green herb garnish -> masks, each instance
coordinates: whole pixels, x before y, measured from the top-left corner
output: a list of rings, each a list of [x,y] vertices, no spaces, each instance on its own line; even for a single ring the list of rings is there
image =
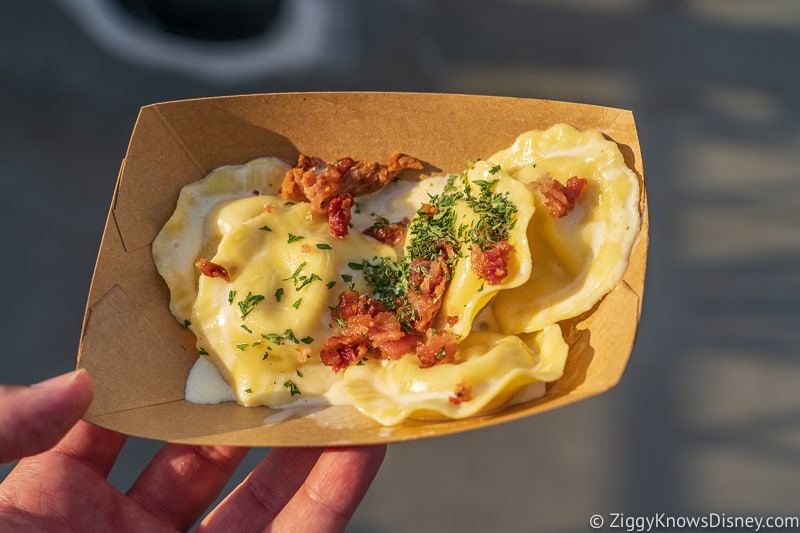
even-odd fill
[[[284,382],[283,386],[289,389],[290,394],[293,398],[294,395],[301,394],[301,392],[295,383],[291,380],[288,380]]]
[[[247,296],[242,300],[238,302],[238,306],[240,311],[240,315],[242,319],[243,319],[252,312],[255,307],[262,301],[264,300],[264,295],[253,295],[249,290]]]

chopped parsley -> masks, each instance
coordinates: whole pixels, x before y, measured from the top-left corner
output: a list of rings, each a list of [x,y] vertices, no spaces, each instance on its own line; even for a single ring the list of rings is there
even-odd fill
[[[292,234],[293,233],[289,233],[287,243],[293,243],[298,241],[304,239],[304,236]]]
[[[299,291],[309,284],[315,281],[322,281],[321,277],[315,273],[308,275],[302,274],[303,269],[307,266],[307,262],[302,262],[296,269],[291,276],[282,280],[283,281],[292,281],[296,291]]]
[[[373,298],[380,300],[390,309],[396,312],[399,322],[406,327],[414,321],[414,312],[404,297],[409,289],[409,280],[412,274],[428,275],[426,271],[411,271],[414,260],[431,261],[446,254],[446,249],[450,246],[455,253],[446,258],[450,267],[468,250],[476,245],[484,251],[494,243],[508,239],[516,221],[517,208],[509,198],[509,192],[495,192],[498,179],[471,181],[464,172],[449,177],[441,194],[429,196],[428,202],[421,207],[408,226],[409,237],[406,255],[397,260],[386,257],[375,257],[371,261],[365,260],[359,264],[347,263],[351,269],[363,271],[364,277],[373,290]],[[490,169],[489,173],[494,175],[502,169],[497,165]],[[350,284],[352,277],[346,278],[342,278]]]
[[[318,243],[315,247],[321,250],[331,250],[332,248],[332,246],[326,243]]]
[[[403,297],[408,291],[408,280],[410,263],[394,261],[387,257],[380,257],[377,263],[371,263],[365,260],[362,264],[365,279],[373,288],[373,297],[380,300],[390,309],[395,310],[395,301],[399,298]]]
[[[296,337],[291,329],[286,329],[283,334],[283,337],[288,340],[294,343],[295,344],[299,344],[300,342]]]
[[[281,334],[275,333],[261,334],[262,338],[274,344],[279,346],[285,344],[285,340],[299,345],[301,341],[297,339],[297,338],[291,329],[287,329]]]
[[[294,395],[301,394],[301,392],[295,383],[291,380],[286,380],[283,385],[285,387],[289,390],[291,396],[293,397]]]
[[[281,345],[282,343],[283,338],[281,335],[274,333],[271,333],[267,334],[262,334],[262,337],[266,340],[276,345]]]
[[[249,290],[246,297],[238,302],[238,306],[240,311],[240,315],[243,320],[248,315],[249,315],[260,302],[264,300],[265,297],[262,295],[253,295]]]

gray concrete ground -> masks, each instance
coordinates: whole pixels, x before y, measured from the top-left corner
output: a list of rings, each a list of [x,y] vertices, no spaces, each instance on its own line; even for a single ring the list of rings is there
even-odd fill
[[[478,93],[576,101],[633,109],[639,128],[651,210],[651,249],[643,321],[628,369],[619,387],[591,401],[492,429],[391,446],[383,468],[348,529],[353,532],[446,531],[585,531],[592,514],[624,513],[630,519],[664,512],[666,516],[800,515],[800,229],[800,4],[793,0],[719,0],[662,2],[635,0],[392,1],[379,3],[360,0],[303,3],[316,17],[321,42],[304,47],[290,39],[277,60],[267,50],[240,50],[250,63],[209,56],[197,60],[167,46],[148,55],[138,32],[100,31],[88,8],[100,2],[11,2],[4,4],[0,37],[0,221],[1,275],[5,297],[0,326],[4,343],[0,381],[14,383],[34,382],[73,367],[87,289],[111,193],[138,107],[153,102],[211,95],[302,90],[398,90]],[[157,444],[131,438],[110,478],[124,490]],[[237,480],[267,451],[252,451]],[[165,61],[170,54],[185,58],[183,67]],[[324,33],[331,19],[339,23],[337,34]]]

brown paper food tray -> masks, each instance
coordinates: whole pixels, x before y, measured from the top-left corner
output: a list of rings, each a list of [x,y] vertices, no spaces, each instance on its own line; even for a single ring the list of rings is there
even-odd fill
[[[641,310],[648,239],[648,217],[640,148],[631,111],[564,102],[484,96],[400,93],[293,93],[226,97],[169,102],[142,107],[116,185],[89,294],[77,365],[89,370],[95,382],[95,398],[85,419],[106,428],[145,438],[186,443],[255,446],[312,446],[379,443],[424,438],[484,427],[526,417],[592,397],[613,387],[620,380],[634,343]],[[154,268],[150,244],[173,211],[180,188],[222,165],[241,164],[261,156],[276,156],[293,162],[300,151],[332,161],[346,155],[357,159],[386,160],[394,150],[410,154],[425,162],[427,175],[462,171],[470,160],[484,158],[510,145],[522,131],[547,128],[560,121],[584,130],[599,130],[618,144],[628,165],[642,181],[641,210],[643,223],[624,280],[591,311],[561,325],[571,348],[564,377],[548,386],[547,396],[488,415],[456,421],[409,421],[395,427],[382,427],[349,407],[329,408],[317,414],[265,425],[265,418],[280,416],[266,407],[242,407],[235,404],[197,405],[184,401],[184,383],[197,355],[193,337],[169,313],[167,287]]]

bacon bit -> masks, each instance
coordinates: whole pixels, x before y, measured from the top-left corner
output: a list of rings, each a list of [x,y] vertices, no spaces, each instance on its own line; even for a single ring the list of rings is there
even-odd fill
[[[271,204],[266,204],[264,208],[264,211],[269,214],[271,214],[273,211],[273,205]]]
[[[420,170],[424,169],[422,163],[416,158],[398,153],[394,153],[390,157],[387,163],[387,171],[390,176],[395,177],[404,170],[409,169]]]
[[[363,337],[352,339],[334,336],[329,338],[321,350],[320,355],[322,362],[327,366],[331,366],[333,370],[337,373],[355,363],[359,361],[367,355],[367,339]]]
[[[225,267],[207,260],[201,257],[198,257],[195,262],[196,268],[204,275],[213,278],[221,278],[227,282],[230,282],[230,276]]]
[[[472,400],[472,387],[470,383],[465,380],[461,380],[456,386],[453,395],[448,398],[449,402],[454,405],[459,405],[464,402]]]
[[[288,170],[284,177],[280,191],[283,198],[289,201],[296,202],[308,201],[305,190],[315,183],[315,170],[317,163],[315,158],[299,153],[297,163],[293,168]]]
[[[313,247],[310,244],[306,243],[302,243],[300,247],[300,251],[303,253],[310,253],[313,251]]]
[[[540,197],[548,210],[549,215],[553,218],[560,218],[566,216],[574,208],[577,198],[581,193],[587,182],[586,178],[571,177],[563,184],[553,178],[548,174],[528,184],[532,192]]]
[[[425,340],[417,347],[416,352],[419,359],[421,368],[428,368],[438,364],[449,363],[454,363],[457,350],[457,341],[455,336],[449,331],[437,331],[429,330],[426,334]]]
[[[406,169],[423,169],[422,163],[415,158],[395,153],[390,158],[386,165],[370,161],[357,161],[347,156],[327,165],[322,171],[317,171],[318,162],[316,158],[302,154],[298,155],[297,165],[287,171],[282,182],[280,191],[283,198],[295,202],[310,201],[312,214],[323,214],[328,216],[330,224],[330,206],[334,199],[345,194],[355,197],[377,191]],[[332,234],[347,235],[345,230],[337,220],[337,227],[331,230]],[[337,210],[335,214],[341,216],[341,210]]]
[[[470,256],[471,264],[471,270],[491,285],[496,285],[502,282],[508,275],[508,263],[509,255],[514,251],[514,247],[506,241],[499,241],[489,245],[486,250],[481,250],[478,245],[473,245]]]
[[[316,158],[302,154],[298,155],[298,161],[294,168],[288,170],[281,185],[281,195],[286,199],[292,201],[310,201],[316,214],[327,214],[327,206],[331,199],[341,194],[348,193],[355,197],[377,191],[406,169],[423,169],[422,163],[415,158],[396,153],[390,157],[386,165],[371,161],[357,161],[347,156],[328,164],[324,170],[317,172],[318,164]]]
[[[434,332],[430,327],[440,308],[451,277],[447,261],[454,253],[452,245],[444,243],[440,245],[440,255],[430,261],[420,259],[412,262],[409,283],[410,287],[402,301],[410,304],[414,316],[408,332],[398,318],[398,311],[389,309],[385,303],[353,290],[345,290],[339,294],[338,304],[330,313],[337,326],[336,334],[327,340],[322,350],[322,362],[337,371],[367,355],[382,359],[396,359],[407,354],[416,353],[420,361],[420,368],[426,368],[436,364],[454,362],[457,350],[456,338],[452,333],[445,331]]]
[[[362,232],[366,235],[372,237],[385,244],[392,246],[396,246],[405,240],[406,229],[410,221],[406,216],[402,221],[394,223],[390,223],[385,217],[377,217],[376,223]]]
[[[427,219],[431,218],[439,212],[439,209],[431,204],[425,203],[421,207],[418,211],[420,215],[425,217]]]
[[[350,290],[345,290],[338,295],[338,305],[332,311],[331,315],[333,319],[337,321],[341,320],[346,321],[351,317],[359,314],[368,313],[371,298],[367,295],[360,295],[358,291]]]
[[[357,314],[350,317],[345,321],[345,326],[340,328],[340,336],[347,338],[356,337],[367,337],[370,330],[373,325],[373,319],[369,314],[366,313],[362,314]]]
[[[328,213],[329,231],[331,235],[338,238],[342,238],[347,235],[351,217],[351,209],[354,203],[352,195],[346,193],[336,197],[329,203]]]
[[[368,335],[370,339],[375,346],[379,347],[384,343],[392,341],[397,341],[403,339],[406,335],[400,324],[396,319],[396,315],[389,311],[380,311],[372,314],[373,319],[368,330]]]
[[[432,260],[415,259],[410,263],[409,288],[406,294],[406,299],[414,311],[415,316],[414,329],[419,332],[424,332],[429,328],[440,309],[444,299],[444,294],[449,286],[452,277],[447,261],[454,253],[451,245],[447,244],[442,246],[443,255],[438,256]]]
[[[396,340],[388,340],[380,343],[378,346],[381,358],[386,359],[396,360],[407,354],[411,354],[415,352],[417,346],[420,342],[421,338],[417,335],[409,333],[405,333],[402,337]]]
[[[446,317],[446,321],[449,326],[453,326],[453,325],[457,324],[460,318],[458,315],[450,315]]]

